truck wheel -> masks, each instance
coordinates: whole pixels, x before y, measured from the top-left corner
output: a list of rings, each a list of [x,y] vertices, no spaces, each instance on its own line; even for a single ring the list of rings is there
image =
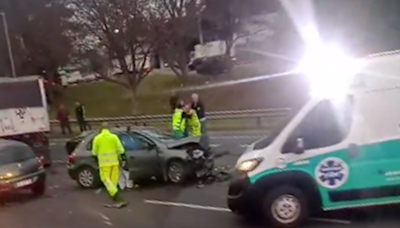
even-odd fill
[[[307,199],[300,189],[290,186],[282,186],[271,190],[264,199],[263,210],[263,215],[268,222],[272,223],[273,226],[276,227],[288,228],[297,227],[306,219],[308,215],[307,204]]]

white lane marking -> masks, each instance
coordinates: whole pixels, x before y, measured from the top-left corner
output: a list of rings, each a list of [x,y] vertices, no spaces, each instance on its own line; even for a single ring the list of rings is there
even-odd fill
[[[59,189],[60,187],[60,185],[52,185],[47,187],[49,189]]]
[[[101,217],[104,221],[110,221],[109,217],[108,217],[102,213],[100,212],[98,212]]]
[[[98,214],[101,218],[103,223],[108,225],[109,226],[113,226],[113,223],[112,223],[110,218],[102,213],[98,211],[94,210],[95,211],[91,211],[94,212],[97,216]]]
[[[144,200],[145,203],[150,204],[167,206],[176,207],[188,208],[195,209],[212,211],[225,212],[231,212],[231,210],[227,208],[219,207],[205,206],[193,204],[180,203],[176,202],[163,201],[153,200]]]
[[[309,220],[320,222],[333,223],[347,225],[351,224],[351,221],[344,220],[334,219],[318,218],[312,218]]]
[[[175,207],[188,208],[193,209],[204,210],[222,212],[231,212],[231,210],[227,208],[220,207],[206,206],[193,204],[189,204],[176,202],[165,201],[151,200],[144,200],[145,203],[149,204],[166,206]],[[352,221],[334,219],[316,218],[310,218],[310,220],[311,220],[319,222],[334,223],[347,225],[352,223],[350,222]]]
[[[245,148],[246,148],[250,145],[248,144],[241,144],[240,147]]]
[[[214,148],[222,146],[219,144],[210,144],[210,147]]]

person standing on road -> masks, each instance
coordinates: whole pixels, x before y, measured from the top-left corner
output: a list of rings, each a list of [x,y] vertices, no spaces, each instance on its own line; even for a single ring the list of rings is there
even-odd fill
[[[183,101],[179,100],[177,104],[172,117],[172,124],[173,134],[175,138],[181,138],[185,137],[186,123],[185,119],[183,117]]]
[[[67,109],[66,109],[64,105],[60,105],[60,106],[57,112],[56,119],[59,121],[61,129],[61,132],[64,136],[66,133],[67,130],[69,134],[72,134],[72,130],[70,124],[69,117],[69,113]]]
[[[75,114],[77,122],[79,126],[81,132],[86,131],[87,129],[87,124],[85,118],[85,109],[83,105],[78,101],[74,104],[76,104],[75,110]]]
[[[189,104],[184,107],[184,116],[186,120],[187,127],[189,136],[200,137],[202,136],[201,128],[201,124],[200,119],[199,119],[195,110],[191,109],[191,105]]]
[[[94,138],[93,142],[92,155],[96,161],[97,161],[100,173],[100,178],[114,202],[114,205],[104,205],[108,207],[113,207],[120,208],[126,206],[127,202],[123,200],[119,193],[118,184],[120,176],[120,167],[123,167],[126,160],[124,148],[118,136],[110,132],[107,123],[103,123],[102,126],[101,132]]]
[[[201,131],[202,135],[201,140],[201,145],[208,149],[209,145],[209,141],[207,133],[206,124],[206,117],[204,105],[202,101],[199,98],[198,94],[194,93],[193,93],[191,97],[192,98],[191,109],[195,110],[198,117],[200,121],[201,125]]]

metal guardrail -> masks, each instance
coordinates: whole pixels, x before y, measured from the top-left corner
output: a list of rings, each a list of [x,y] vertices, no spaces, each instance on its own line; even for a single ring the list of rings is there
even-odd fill
[[[222,111],[206,112],[207,120],[212,121],[230,120],[245,119],[255,119],[259,124],[256,125],[262,125],[261,123],[263,119],[267,119],[285,116],[291,109],[287,108],[279,108],[275,109],[258,109],[242,110]],[[90,118],[86,119],[87,123],[92,126],[100,124],[102,122],[106,122],[117,125],[141,125],[146,124],[148,125],[162,123],[167,123],[171,122],[172,114],[162,114],[158,115],[146,115],[130,116],[118,117],[96,118]],[[59,122],[55,120],[50,121],[52,126],[58,126]],[[76,124],[78,122],[73,118],[70,123]]]

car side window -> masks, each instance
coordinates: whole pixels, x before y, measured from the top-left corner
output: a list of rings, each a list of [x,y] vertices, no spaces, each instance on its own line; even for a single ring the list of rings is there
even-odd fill
[[[119,137],[126,151],[127,150],[143,150],[148,148],[148,144],[139,138],[132,134],[120,134]]]
[[[92,138],[87,144],[86,147],[87,150],[91,151],[92,150],[93,140]]]
[[[282,153],[291,153],[296,149],[297,143],[297,139],[303,139],[304,146],[304,150],[322,148],[334,145],[342,141],[346,137],[350,130],[352,122],[352,106],[348,101],[340,105],[335,105],[326,99],[315,106],[314,109],[309,112],[294,130],[282,148]]]

